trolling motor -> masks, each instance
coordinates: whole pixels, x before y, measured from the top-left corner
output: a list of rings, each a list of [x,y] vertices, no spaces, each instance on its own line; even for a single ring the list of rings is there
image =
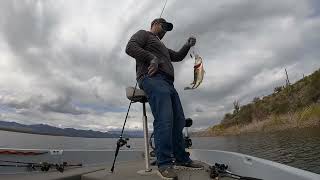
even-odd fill
[[[185,124],[185,134],[184,138],[185,142],[185,148],[190,148],[192,145],[192,141],[189,136],[188,128],[192,126],[193,122],[194,121],[190,118],[187,118]]]

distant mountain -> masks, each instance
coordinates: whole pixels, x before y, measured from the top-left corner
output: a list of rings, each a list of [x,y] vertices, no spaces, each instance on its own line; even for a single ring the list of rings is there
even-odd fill
[[[76,137],[97,138],[118,138],[121,132],[121,131],[102,132],[98,131],[88,130],[82,130],[71,128],[59,128],[52,126],[44,124],[42,124],[26,125],[14,122],[0,121],[0,130],[19,132],[26,133],[37,134],[46,135],[63,136]],[[143,137],[143,132],[141,131],[125,131],[124,136],[125,137],[138,138]]]

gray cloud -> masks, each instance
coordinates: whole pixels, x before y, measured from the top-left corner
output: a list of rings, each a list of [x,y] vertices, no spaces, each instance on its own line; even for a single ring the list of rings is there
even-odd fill
[[[67,113],[75,115],[86,114],[90,112],[83,110],[81,110],[73,105],[71,102],[70,96],[66,97],[60,97],[60,98],[55,100],[51,102],[46,103],[41,106],[41,110],[45,112],[47,111],[54,112],[63,113]]]
[[[25,51],[29,48],[35,47],[44,48],[48,47],[49,43],[49,38],[52,31],[57,22],[55,15],[51,12],[49,7],[51,3],[43,3],[39,1],[30,2],[21,2],[13,1],[8,3],[8,0],[7,3],[2,3],[1,15],[3,16],[5,21],[3,23],[2,29],[6,39],[10,46],[12,48],[16,51]]]

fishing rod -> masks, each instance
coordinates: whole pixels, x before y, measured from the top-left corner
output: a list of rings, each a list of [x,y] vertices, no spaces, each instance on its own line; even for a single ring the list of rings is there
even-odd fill
[[[0,160],[0,162],[9,163],[13,163],[11,164],[0,164],[0,167],[22,167],[29,168],[32,170],[38,170],[35,168],[40,168],[41,171],[48,171],[52,168],[54,167],[57,170],[62,173],[65,169],[65,167],[80,167],[84,166],[80,163],[78,164],[69,164],[66,162],[61,163],[63,164],[57,164],[45,162],[36,163],[34,162],[28,162],[16,161],[4,160]]]
[[[113,173],[115,165],[115,162],[118,155],[119,151],[122,146],[126,145],[127,148],[130,148],[130,145],[127,144],[129,139],[130,138],[127,138],[123,139],[123,134],[125,126],[127,120],[131,105],[133,102],[133,98],[130,101],[129,105],[125,119],[122,129],[120,136],[117,142],[117,145],[114,158],[112,166],[110,170],[111,173]],[[137,82],[136,81],[135,87],[133,93],[132,97],[133,96],[134,97],[137,86]]]

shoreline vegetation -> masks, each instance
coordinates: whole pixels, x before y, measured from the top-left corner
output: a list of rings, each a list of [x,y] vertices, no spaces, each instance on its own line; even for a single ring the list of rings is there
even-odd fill
[[[272,132],[301,128],[312,127],[320,127],[320,68],[312,74],[301,79],[294,84],[290,84],[288,76],[287,78],[286,85],[274,88],[274,92],[270,95],[262,97],[255,97],[252,102],[242,106],[241,107],[238,101],[233,101],[234,109],[232,113],[225,114],[220,124],[210,127],[204,131],[191,133],[194,136],[216,136],[237,135],[249,133]]]
[[[260,121],[254,121],[248,124],[242,125],[234,125],[226,128],[223,124],[219,124],[211,127],[206,130],[207,131],[195,132],[194,131],[193,136],[220,136],[237,135],[249,133],[261,133],[274,132],[292,129],[296,128],[319,127],[320,129],[320,104],[314,104],[308,107],[307,107],[300,111],[296,112],[293,114],[273,115],[264,120]]]

